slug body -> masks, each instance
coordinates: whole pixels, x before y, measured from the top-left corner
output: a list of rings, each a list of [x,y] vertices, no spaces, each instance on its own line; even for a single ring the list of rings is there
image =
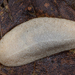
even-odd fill
[[[0,41],[0,63],[1,63],[6,66],[18,66],[26,64],[34,61],[44,57],[49,56],[56,53],[67,50],[74,48],[75,48],[75,22],[73,21],[68,20],[64,19],[52,18],[43,17],[45,18],[36,18],[23,23],[17,26],[6,34]]]

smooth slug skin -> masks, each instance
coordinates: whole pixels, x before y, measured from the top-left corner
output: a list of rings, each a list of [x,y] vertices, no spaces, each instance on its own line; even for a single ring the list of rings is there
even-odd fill
[[[34,61],[44,57],[49,56],[56,53],[63,51],[64,51],[75,48],[75,22],[73,21],[68,20],[64,19],[52,18],[42,17],[44,18],[35,18],[26,22],[23,23],[17,26],[7,33],[0,41],[0,63],[1,63],[6,66],[18,66],[26,64]]]

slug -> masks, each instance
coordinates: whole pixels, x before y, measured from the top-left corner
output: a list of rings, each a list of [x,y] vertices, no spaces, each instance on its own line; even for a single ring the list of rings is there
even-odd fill
[[[0,63],[1,63],[6,66],[18,66],[26,64],[34,61],[51,55],[57,53],[71,49],[74,49],[75,47],[75,22],[70,20],[55,18],[41,17],[39,18],[35,18],[26,22],[23,23],[17,26],[10,31],[6,34],[4,35],[0,41]]]

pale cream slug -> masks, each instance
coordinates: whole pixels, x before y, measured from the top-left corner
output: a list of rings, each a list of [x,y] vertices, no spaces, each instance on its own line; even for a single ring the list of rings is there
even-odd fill
[[[52,55],[53,54],[58,53],[62,51],[64,51],[75,48],[75,22],[73,21],[68,20],[64,19],[54,18],[42,17],[40,18],[35,18],[26,22],[23,23],[17,26],[10,31],[6,34],[4,36],[0,41],[0,63],[1,63],[6,66],[18,66],[26,64],[42,58],[48,56]]]

